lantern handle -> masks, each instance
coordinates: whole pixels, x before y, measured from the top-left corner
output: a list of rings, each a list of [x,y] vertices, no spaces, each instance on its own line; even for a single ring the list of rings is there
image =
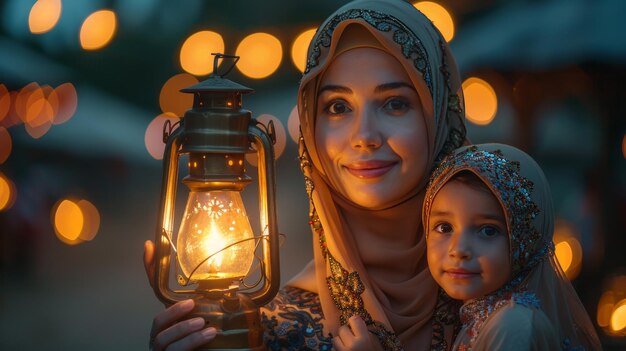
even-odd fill
[[[220,53],[211,53],[211,55],[214,55],[213,73],[221,78],[227,75],[233,69],[240,58],[240,56],[224,54]],[[227,71],[222,74],[218,74],[218,63],[219,59],[223,59],[225,58],[230,58],[234,59],[233,63],[232,64],[228,69]]]

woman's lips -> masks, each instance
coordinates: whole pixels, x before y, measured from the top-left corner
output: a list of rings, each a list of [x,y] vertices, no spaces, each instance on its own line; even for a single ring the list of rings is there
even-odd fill
[[[393,161],[373,160],[369,161],[363,161],[355,162],[350,164],[344,165],[348,172],[357,177],[363,179],[370,179],[379,177],[385,174],[394,167],[397,162]]]
[[[454,279],[469,279],[479,275],[479,273],[470,271],[460,268],[450,268],[452,269],[448,269],[444,270],[445,274]]]

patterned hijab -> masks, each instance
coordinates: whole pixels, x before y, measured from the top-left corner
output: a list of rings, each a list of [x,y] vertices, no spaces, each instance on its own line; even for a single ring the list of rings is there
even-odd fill
[[[591,322],[573,287],[562,271],[555,257],[553,244],[554,216],[551,196],[548,183],[539,165],[528,155],[520,150],[510,146],[499,144],[484,144],[461,148],[442,161],[438,169],[433,173],[424,202],[423,223],[427,227],[432,201],[439,190],[455,175],[463,171],[469,171],[475,174],[485,183],[500,202],[504,212],[509,234],[510,259],[512,271],[512,279],[507,285],[485,297],[474,300],[468,303],[480,304],[516,293],[530,293],[538,298],[539,306],[547,316],[556,331],[562,347],[567,350],[582,346],[587,350],[601,349],[599,340]]]
[[[370,44],[392,55],[407,72],[420,97],[427,129],[428,149],[414,150],[427,158],[430,172],[442,156],[465,142],[465,128],[463,123],[461,82],[447,43],[429,20],[410,4],[399,0],[358,0],[341,7],[320,26],[309,47],[307,64],[298,95],[298,105],[301,128],[300,158],[310,200],[314,250],[315,278],[324,316],[324,332],[336,335],[338,329],[353,315],[362,316],[372,333],[377,335],[386,350],[430,350],[432,341],[434,348],[445,348],[444,325],[451,323],[448,313],[441,312],[433,319],[433,313],[438,302],[438,288],[428,271],[425,252],[426,247],[421,224],[421,208],[427,177],[419,182],[418,186],[387,208],[375,210],[361,207],[341,195],[337,183],[329,178],[319,157],[315,142],[315,131],[317,92],[319,81],[337,54],[361,45],[350,41],[351,35],[343,35],[356,26],[371,36]],[[364,229],[354,231],[351,227],[355,218]]]

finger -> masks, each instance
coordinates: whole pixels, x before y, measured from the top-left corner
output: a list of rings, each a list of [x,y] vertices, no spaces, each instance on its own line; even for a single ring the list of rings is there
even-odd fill
[[[354,335],[353,333],[347,325],[343,325],[345,326],[341,326],[338,330],[338,335],[342,345],[345,347],[347,347],[352,344],[353,338],[354,340]]]
[[[159,313],[153,320],[151,334],[153,337],[160,333],[166,329],[173,325],[178,321],[182,319],[192,310],[195,304],[193,300],[190,299],[179,302],[173,305]]]
[[[148,239],[144,244],[144,256],[143,254],[144,267],[150,284],[153,288],[154,286],[154,243]]]
[[[367,336],[369,336],[369,332],[366,325],[364,321],[361,317],[355,315],[349,318],[348,323],[350,326],[352,332],[355,336],[357,338],[361,338]]]
[[[336,336],[332,338],[333,349],[337,351],[347,351],[347,349],[340,336]]]
[[[217,336],[217,331],[214,327],[210,327],[193,333],[173,343],[164,350],[169,351],[189,351],[194,350],[199,347],[211,341]]]

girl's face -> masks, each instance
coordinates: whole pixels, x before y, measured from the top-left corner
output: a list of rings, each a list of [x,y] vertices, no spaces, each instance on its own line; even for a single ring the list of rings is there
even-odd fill
[[[490,191],[452,180],[440,189],[433,201],[427,225],[427,255],[429,268],[435,280],[452,298],[464,301],[484,296],[500,288],[510,280],[511,270],[509,258],[509,246],[506,222],[500,203]]]
[[[386,208],[417,187],[427,172],[428,145],[426,128],[419,97],[409,77],[399,62],[392,56],[384,51],[372,48],[356,48],[343,53],[336,57],[322,78],[318,94],[315,133],[315,141],[324,169],[338,181],[341,193],[356,204],[368,208]]]

